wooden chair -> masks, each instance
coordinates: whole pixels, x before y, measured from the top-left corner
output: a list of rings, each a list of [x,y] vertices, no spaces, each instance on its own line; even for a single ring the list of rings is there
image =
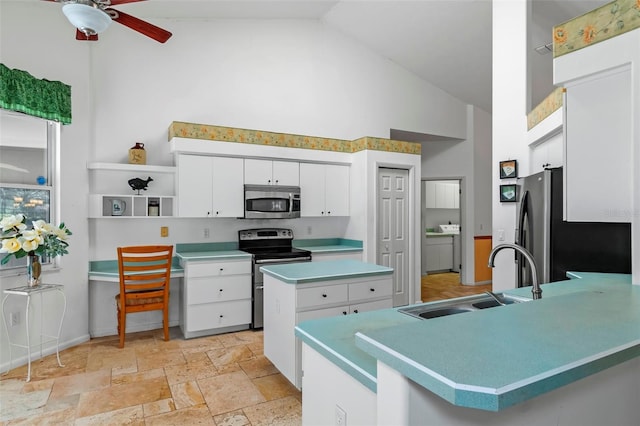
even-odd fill
[[[158,245],[156,246],[140,246],[118,247],[118,258],[120,289],[120,293],[115,296],[117,308],[119,343],[120,348],[124,347],[126,327],[126,314],[131,313],[158,310],[163,310],[163,318],[164,340],[169,341],[168,320],[169,289],[173,250],[173,246]]]

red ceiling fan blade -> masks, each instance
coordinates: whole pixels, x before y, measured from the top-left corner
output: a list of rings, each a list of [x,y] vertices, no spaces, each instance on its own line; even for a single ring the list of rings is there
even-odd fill
[[[96,41],[98,40],[98,36],[97,34],[93,35],[87,35],[81,31],[77,29],[76,30],[76,40],[87,41]]]
[[[116,17],[112,18],[115,21],[149,37],[161,43],[166,42],[172,35],[172,33],[145,21],[127,14],[120,11],[116,11],[115,9],[107,8],[106,11]]]

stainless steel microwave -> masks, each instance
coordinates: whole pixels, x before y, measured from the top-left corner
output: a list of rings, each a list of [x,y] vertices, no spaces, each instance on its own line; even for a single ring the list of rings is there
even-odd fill
[[[244,200],[245,204],[244,217],[248,219],[275,219],[300,218],[300,188],[292,186],[260,185],[244,185]]]

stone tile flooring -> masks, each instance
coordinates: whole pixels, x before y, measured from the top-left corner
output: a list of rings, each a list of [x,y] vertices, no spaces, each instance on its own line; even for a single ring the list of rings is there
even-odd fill
[[[161,330],[127,334],[124,348],[119,350],[117,336],[98,338],[61,352],[60,357],[65,367],[58,367],[55,354],[32,362],[32,380],[26,384],[26,365],[16,368],[0,378],[0,425],[227,425],[231,426],[258,425],[301,425],[301,393],[282,376],[263,354],[263,332],[250,330],[187,340],[183,339],[179,329],[171,328],[171,341],[163,341]]]

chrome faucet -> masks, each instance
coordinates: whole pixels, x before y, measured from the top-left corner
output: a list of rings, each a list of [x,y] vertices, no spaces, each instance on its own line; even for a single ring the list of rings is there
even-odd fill
[[[529,251],[523,247],[519,245],[509,243],[505,243],[496,246],[492,250],[489,255],[488,266],[492,268],[494,267],[494,260],[497,253],[503,249],[510,248],[522,254],[526,258],[529,263],[531,270],[532,278],[532,282],[533,286],[532,290],[533,300],[540,299],[542,296],[542,291],[538,280],[537,271],[537,266],[535,260]]]

